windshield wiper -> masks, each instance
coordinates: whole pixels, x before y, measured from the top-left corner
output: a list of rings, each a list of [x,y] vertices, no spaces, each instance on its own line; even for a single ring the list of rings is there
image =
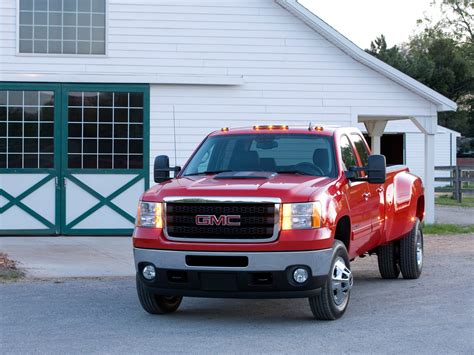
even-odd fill
[[[217,170],[213,171],[208,171],[193,173],[182,175],[185,176],[191,176],[202,175],[206,175],[217,174],[226,172],[230,172],[233,170]]]
[[[286,174],[284,173],[290,174],[294,174],[307,175],[312,176],[314,175],[300,170],[286,170],[284,171],[276,171],[276,173],[281,174]]]

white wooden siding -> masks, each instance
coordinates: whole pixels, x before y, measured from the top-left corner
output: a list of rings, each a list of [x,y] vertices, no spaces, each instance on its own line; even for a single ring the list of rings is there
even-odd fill
[[[1,0],[0,5],[0,75],[2,80],[26,81],[35,80],[34,73],[40,76],[41,80],[70,82],[82,77],[102,82],[117,82],[117,78],[123,78],[124,82],[151,83],[151,157],[160,154],[168,154],[181,165],[206,134],[223,126],[248,126],[258,123],[283,123],[307,125],[310,121],[314,123],[349,125],[357,122],[353,112],[382,114],[388,110],[393,114],[406,115],[431,115],[434,107],[430,102],[351,58],[272,0],[174,0],[108,0],[107,56],[17,55],[16,40],[16,0]],[[192,82],[192,78],[242,76],[244,84],[233,86],[185,85],[154,85],[154,78],[173,75],[186,76]],[[407,161],[422,159],[423,135],[407,136]],[[412,145],[408,145],[413,139],[419,139]],[[172,136],[176,130],[176,143]]]
[[[424,179],[424,161],[425,157],[424,144],[424,135],[420,133],[407,133],[405,143],[407,152],[406,159],[407,159],[406,163],[412,173],[416,174]],[[447,132],[438,132],[435,137],[435,166],[449,166],[451,163],[456,166],[456,134],[452,133],[452,146],[450,150],[450,137],[451,133]],[[449,172],[445,171],[435,171],[435,177],[449,177]],[[435,187],[444,186],[448,184],[447,182],[435,182]]]

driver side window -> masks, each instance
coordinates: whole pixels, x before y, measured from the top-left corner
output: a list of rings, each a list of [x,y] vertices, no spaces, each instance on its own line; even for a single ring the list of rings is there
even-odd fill
[[[355,154],[351,145],[349,139],[346,135],[342,135],[344,136],[341,136],[340,144],[341,154],[343,165],[343,169],[344,171],[348,171],[349,167],[358,165],[357,162]]]

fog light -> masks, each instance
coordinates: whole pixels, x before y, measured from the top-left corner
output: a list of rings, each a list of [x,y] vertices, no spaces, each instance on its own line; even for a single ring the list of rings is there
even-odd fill
[[[293,277],[294,281],[300,284],[305,283],[308,279],[309,275],[307,270],[303,268],[296,268],[293,273]]]
[[[150,280],[154,279],[156,275],[156,271],[154,266],[152,265],[148,265],[143,268],[142,273],[145,279]]]

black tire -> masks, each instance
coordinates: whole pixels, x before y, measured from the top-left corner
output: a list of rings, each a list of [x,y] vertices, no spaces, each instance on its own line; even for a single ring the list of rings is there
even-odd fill
[[[311,310],[315,319],[322,320],[334,320],[340,318],[345,312],[349,303],[350,293],[350,289],[353,283],[352,275],[350,272],[350,263],[348,253],[344,244],[340,241],[336,240],[333,245],[333,250],[330,271],[327,279],[319,294],[309,298],[309,302]],[[343,260],[346,268],[349,272],[349,277],[347,281],[349,289],[345,295],[344,301],[338,305],[335,299],[334,292],[332,288],[332,278],[336,262]]]
[[[136,285],[138,296],[140,303],[144,310],[151,314],[163,314],[175,312],[179,307],[182,301],[182,297],[176,296],[165,296],[157,295],[146,288],[143,282],[137,274],[136,277]]]
[[[383,279],[397,279],[400,273],[398,250],[398,242],[394,242],[378,247],[377,254],[379,271]]]
[[[417,279],[421,275],[423,264],[423,235],[419,219],[417,218],[413,227],[409,234],[400,241],[400,267],[402,274],[405,279]]]

